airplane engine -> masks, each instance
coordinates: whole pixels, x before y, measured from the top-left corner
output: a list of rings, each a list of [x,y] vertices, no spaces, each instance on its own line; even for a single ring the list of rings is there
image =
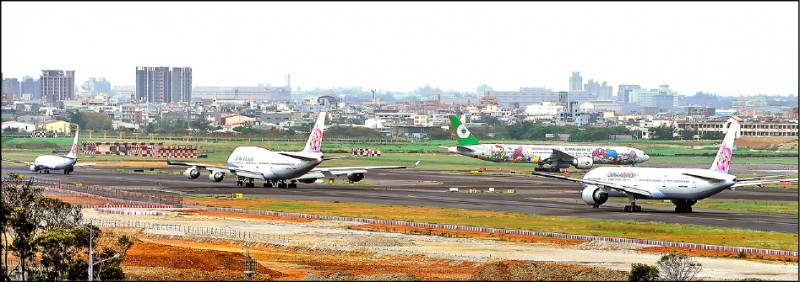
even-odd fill
[[[316,180],[316,178],[312,178],[308,179],[304,179],[298,180],[299,182],[309,184],[314,183]]]
[[[35,165],[31,165],[30,168],[30,170],[34,172],[38,172],[39,171],[39,167]]]
[[[224,178],[224,173],[222,172],[217,171],[209,174],[209,180],[210,180],[217,182],[221,182]]]
[[[362,180],[364,178],[364,174],[362,173],[348,173],[347,175],[347,179],[354,182]]]
[[[582,198],[587,205],[592,205],[592,206],[596,205],[598,206],[604,204],[608,199],[608,193],[602,191],[599,187],[591,185],[587,185],[585,189],[583,190],[582,194]]]
[[[74,166],[67,166],[69,167],[65,167],[64,171],[67,173],[70,173],[74,171]]]
[[[184,174],[185,175],[191,179],[195,179],[199,177],[200,175],[200,174],[199,170],[195,167],[189,167],[191,168],[187,168]]]
[[[592,158],[586,157],[578,157],[580,158],[573,159],[572,165],[575,167],[579,169],[589,169],[593,166],[593,162]]]

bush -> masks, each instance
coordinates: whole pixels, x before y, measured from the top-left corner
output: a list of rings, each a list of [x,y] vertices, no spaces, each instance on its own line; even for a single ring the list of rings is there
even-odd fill
[[[688,257],[685,255],[673,252],[673,253],[664,256],[659,260],[658,265],[659,271],[662,275],[664,279],[674,281],[689,281],[694,279],[697,274],[702,270],[702,265],[692,258]]]
[[[645,264],[637,263],[633,263],[628,277],[628,281],[656,281],[659,275],[659,271],[657,267]]]

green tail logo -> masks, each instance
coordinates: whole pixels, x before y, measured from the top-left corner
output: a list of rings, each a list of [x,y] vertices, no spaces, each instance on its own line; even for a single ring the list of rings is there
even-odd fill
[[[453,132],[456,136],[457,144],[460,146],[464,146],[477,145],[481,144],[478,141],[471,133],[458,119],[454,114],[449,116]]]

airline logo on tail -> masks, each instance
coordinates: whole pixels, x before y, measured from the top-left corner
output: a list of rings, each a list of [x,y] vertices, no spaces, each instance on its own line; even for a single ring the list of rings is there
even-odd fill
[[[70,152],[67,156],[69,158],[77,158],[77,148],[78,134],[78,130],[76,130],[74,139]]]
[[[457,145],[462,146],[479,145],[480,143],[478,141],[471,133],[458,119],[455,115],[450,115],[449,118],[457,140]]]
[[[306,152],[320,152],[321,147],[322,143],[324,122],[326,112],[321,112],[312,130],[307,143],[303,151]]]
[[[740,124],[735,119],[731,118],[725,123],[729,123],[726,134],[721,145],[719,150],[716,156],[715,160],[710,169],[715,171],[724,173],[728,173],[730,166],[732,155],[732,149],[736,138],[739,133],[740,128]]]

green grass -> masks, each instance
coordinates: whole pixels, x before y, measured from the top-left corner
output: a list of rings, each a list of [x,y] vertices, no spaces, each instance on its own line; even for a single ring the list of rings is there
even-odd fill
[[[692,207],[697,208],[701,208],[736,211],[743,211],[767,213],[772,213],[798,215],[798,203],[775,203],[751,201],[699,201]],[[648,205],[673,206],[675,205],[670,202],[664,202],[660,200],[638,200],[636,203]],[[628,201],[624,199],[613,199],[612,202],[623,202],[627,203]]]
[[[354,203],[345,203],[275,199],[224,199],[212,197],[185,197],[184,201],[191,203],[256,210],[265,210],[351,217],[356,217],[429,223],[454,224],[472,226],[529,230],[575,234],[697,243],[797,251],[798,247],[798,235],[792,233],[768,232],[744,229],[714,227],[682,224],[669,224],[658,222],[641,222],[626,220],[603,220],[557,216],[545,216],[523,213],[467,210],[448,208],[385,205]]]

